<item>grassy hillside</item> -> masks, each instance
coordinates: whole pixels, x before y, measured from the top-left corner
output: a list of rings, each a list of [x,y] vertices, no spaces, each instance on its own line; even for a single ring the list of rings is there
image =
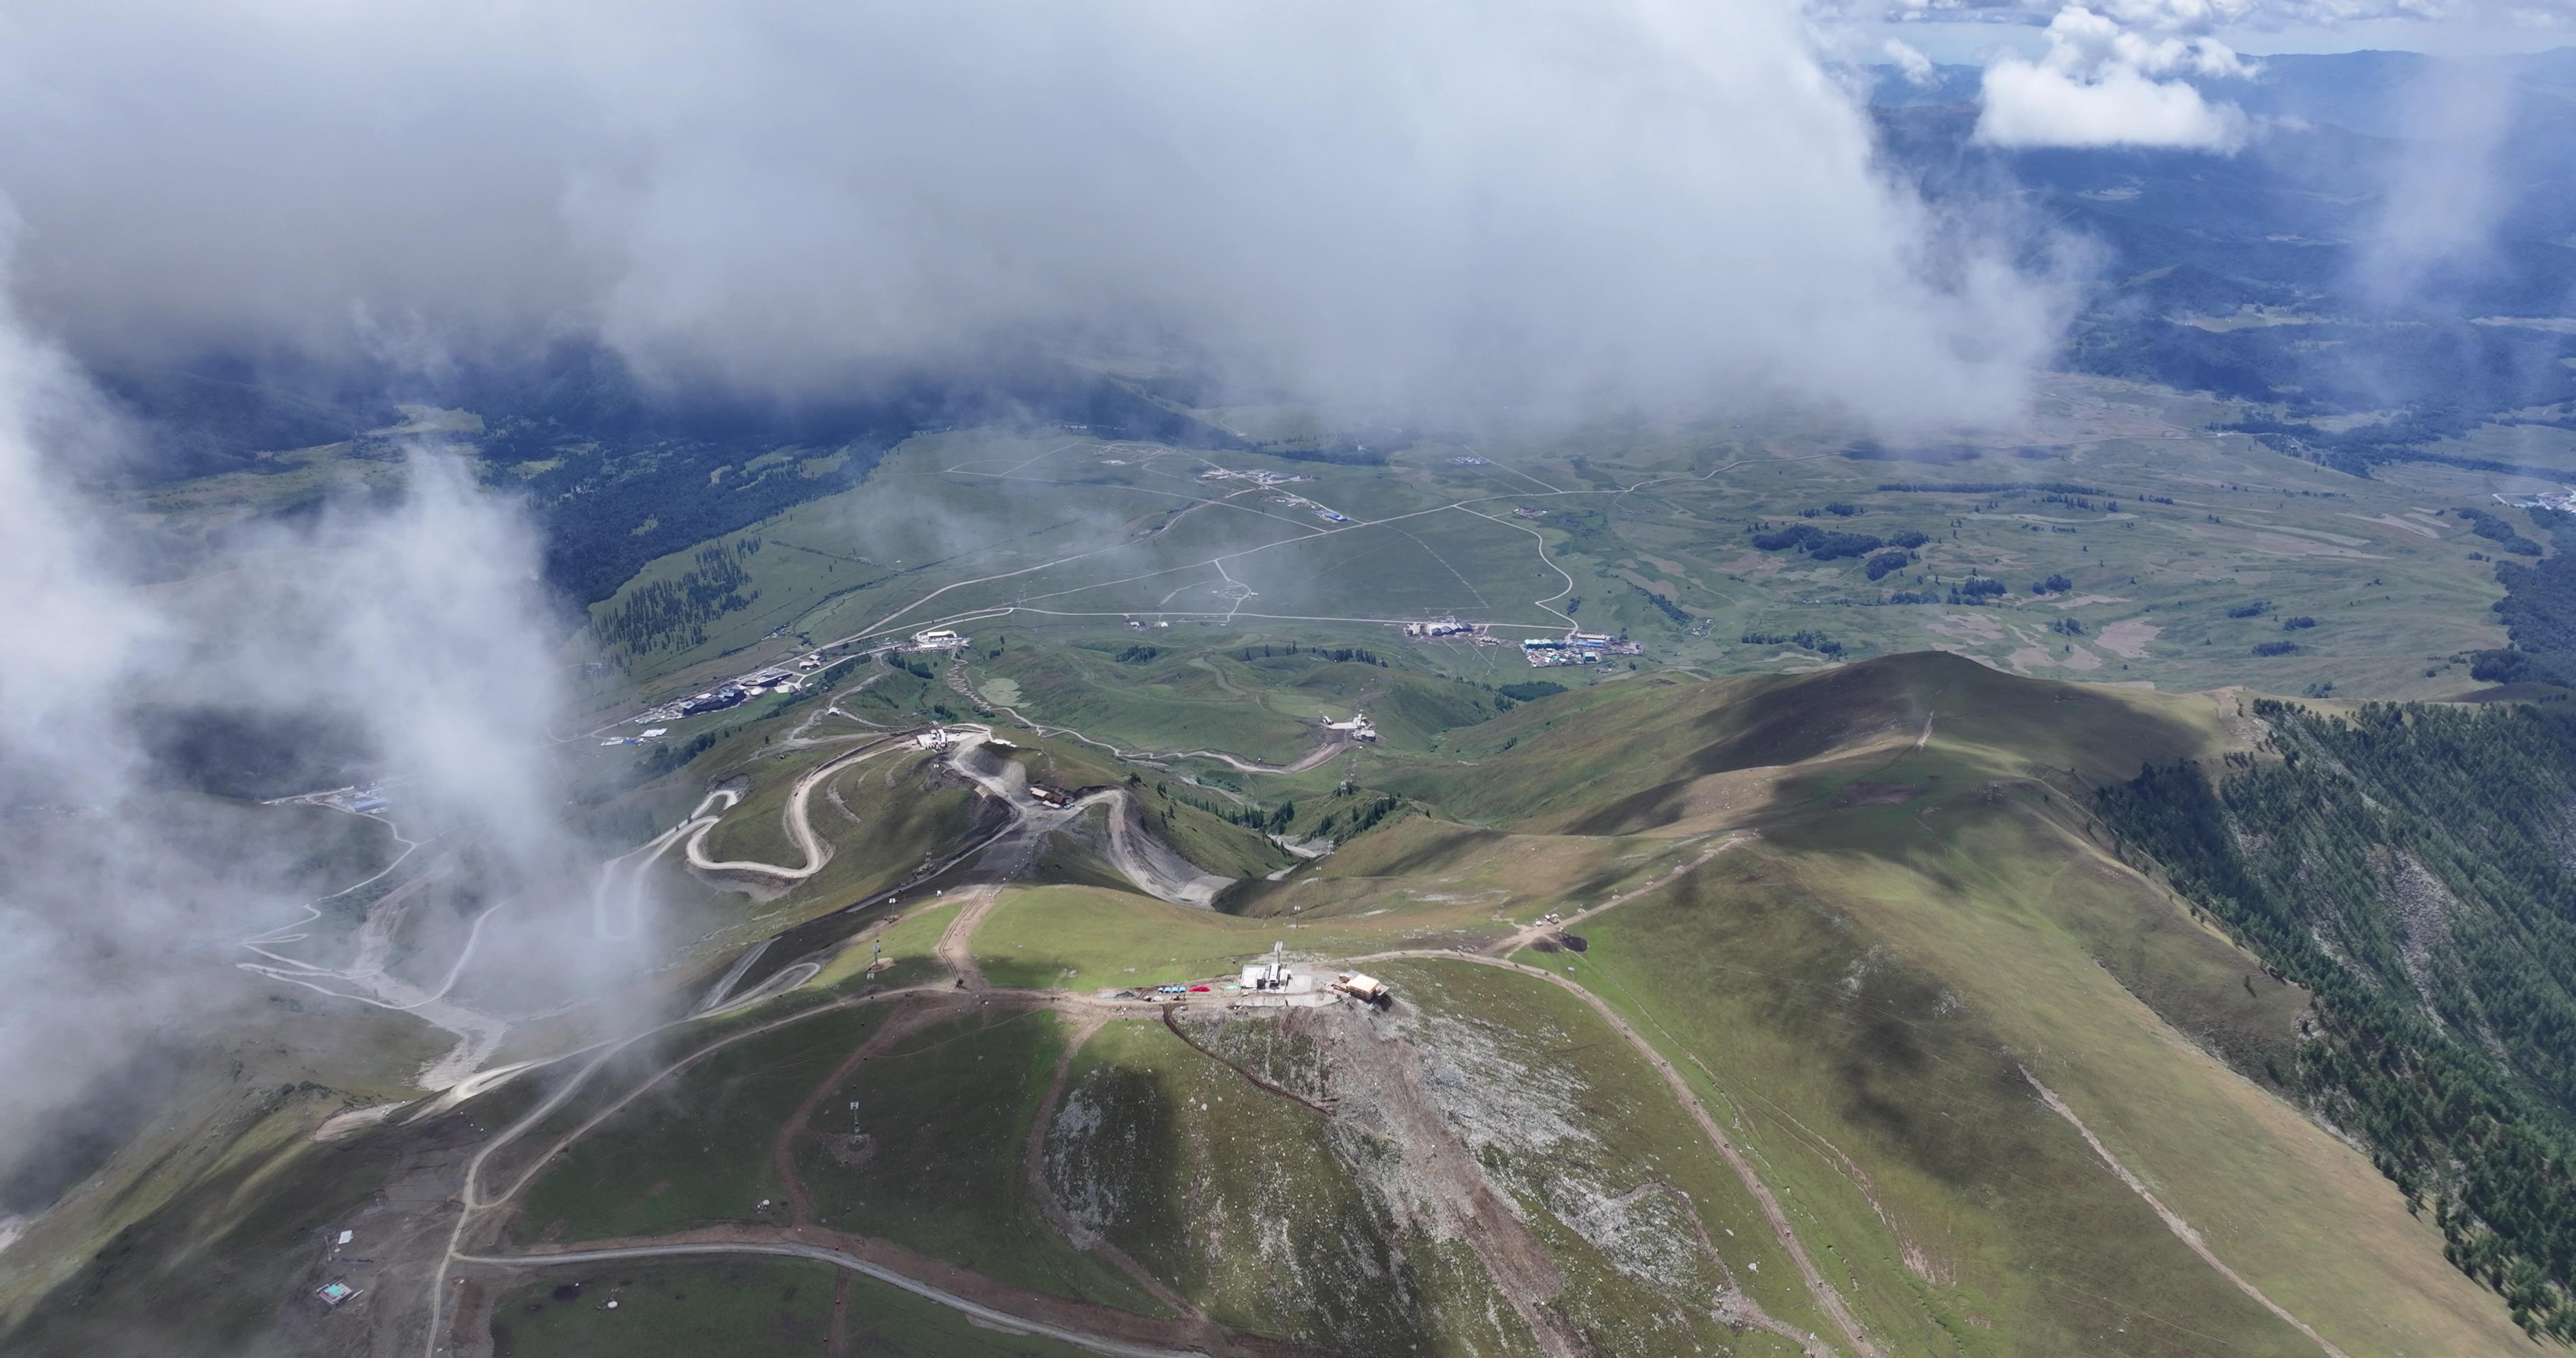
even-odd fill
[[[2101,808],[2139,860],[2167,871],[2174,886],[2246,940],[2272,967],[2320,993],[2320,1009],[2294,1062],[2297,1082],[2335,1121],[2365,1138],[2414,1211],[2431,1210],[2453,1259],[2507,1296],[2519,1324],[2576,1339],[2576,1185],[2566,1168],[2576,1157],[2576,881],[2568,856],[2567,808],[2576,804],[2576,720],[2557,704],[2502,704],[2472,710],[2370,705],[2343,717],[2270,701],[2253,708],[2268,736],[2262,756],[2155,768],[2099,794]]]
[[[1968,760],[1994,776],[2064,776],[2095,783],[2133,773],[2141,762],[2193,753],[2223,738],[2217,710],[2207,698],[2028,680],[1942,653],[1923,653],[1800,676],[1757,676],[1700,684],[1647,676],[1528,703],[1455,739],[1450,748],[1473,768],[1419,767],[1387,779],[1465,818],[1520,827],[1592,834],[1684,831],[1778,807],[1784,799],[1833,795],[1836,784],[1936,737],[1947,758]],[[1785,784],[1765,771],[1809,765]]]
[[[764,903],[706,882],[681,906],[696,940],[657,984],[672,1025],[581,1078],[564,1062],[469,1105],[466,1122],[393,1123],[327,1149],[301,1139],[336,1095],[281,1108],[257,1155],[191,1165],[10,1333],[36,1353],[86,1351],[98,1308],[298,1286],[318,1231],[397,1182],[410,1268],[435,1264],[463,1159],[554,1089],[567,1098],[489,1160],[474,1239],[506,1252],[634,1242],[821,1242],[1020,1315],[1163,1347],[1269,1343],[1308,1353],[1926,1354],[2501,1354],[2550,1321],[2551,1182],[2507,1155],[2550,1089],[2557,811],[2576,797],[2560,707],[2506,702],[2329,721],[2235,693],[2180,695],[2029,679],[1940,653],[1712,682],[1641,673],[1501,707],[1478,685],[1360,659],[1242,652],[1126,660],[1256,713],[1401,687],[1425,704],[1415,733],[1308,775],[1240,774],[1241,791],[1068,737],[1012,734],[1033,780],[1136,794],[1155,833],[1244,882],[1213,912],[1153,900],[1067,835],[842,909],[1008,814],[917,752],[855,762],[813,792],[832,867]],[[523,1355],[600,1352],[630,1303],[660,1344],[757,1325],[796,1341],[860,1316],[863,1283],[717,1254],[495,1279],[462,1262],[469,1330]],[[717,855],[787,861],[786,791],[869,729],[809,707],[752,715],[603,806],[684,814],[709,785],[743,792],[708,838]],[[1365,968],[1396,987],[1390,1008],[1229,1009],[1225,980],[1276,941],[1309,969]],[[2486,1084],[2362,1079],[2356,1063],[2380,1051],[2463,1070],[2467,1030],[2492,1039]],[[679,1020],[745,945],[771,939],[732,995],[778,978],[779,991],[733,1011]],[[933,1353],[964,1342],[951,1312],[891,1309],[866,1333]],[[333,1332],[234,1301],[222,1332],[312,1352]],[[1294,861],[1241,819],[1256,807],[1297,835],[1341,827],[1330,856]],[[2406,895],[2400,852],[2453,896],[2441,948]],[[2354,979],[2275,958],[2261,930],[2276,915]],[[1211,979],[1171,1020],[1102,992]],[[504,1056],[580,1047],[571,1029],[529,1025]],[[2416,1027],[2360,1027],[2402,984]],[[2465,1130],[2411,1092],[2466,1089]],[[2402,1185],[2408,1156],[2448,1151],[2458,1165]],[[245,1243],[241,1263],[196,1252],[208,1230]],[[2413,1143],[2361,1115],[2414,1110]],[[410,1294],[382,1289],[387,1327]]]

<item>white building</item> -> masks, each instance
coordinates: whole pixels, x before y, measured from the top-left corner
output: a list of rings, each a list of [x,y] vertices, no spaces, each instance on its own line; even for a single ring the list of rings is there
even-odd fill
[[[1315,977],[1292,970],[1284,961],[1284,943],[1275,942],[1273,951],[1267,960],[1241,968],[1240,985],[1243,990],[1262,994],[1316,996]]]
[[[914,635],[912,639],[916,648],[924,650],[957,650],[965,647],[971,639],[949,629],[932,629]]]

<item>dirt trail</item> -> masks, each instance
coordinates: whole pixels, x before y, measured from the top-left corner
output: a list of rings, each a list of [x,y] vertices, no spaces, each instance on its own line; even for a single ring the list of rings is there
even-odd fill
[[[852,1273],[837,1270],[826,1341],[826,1358],[845,1358],[848,1352],[848,1310],[850,1298]]]
[[[1045,1141],[1069,1081],[1073,1063],[1082,1046],[1110,1020],[1107,1013],[1093,1012],[1074,1020],[1046,1093],[1031,1124],[1023,1149],[1023,1173],[1030,1196],[1051,1226],[1072,1245],[1104,1257],[1165,1306],[1184,1317],[1207,1324],[1205,1312],[1108,1239],[1080,1228],[1063,1208],[1045,1174]]]
[[[1759,838],[1758,832],[1748,831],[1729,835],[1726,839],[1704,851],[1688,862],[1674,867],[1652,881],[1617,894],[1599,904],[1566,917],[1555,923],[1529,926],[1484,949],[1487,956],[1506,957],[1538,941],[1658,889],[1699,868],[1730,849]]]
[[[1324,1352],[1287,1342],[1240,1334],[1190,1319],[1151,1317],[1005,1284],[887,1240],[812,1228],[713,1226],[650,1239],[603,1241],[574,1247],[506,1255],[462,1255],[458,1262],[478,1266],[523,1269],[650,1258],[756,1254],[812,1259],[880,1281],[962,1313],[974,1321],[1011,1333],[1041,1336],[1115,1358],[1329,1358]]]
[[[794,1150],[798,1138],[809,1133],[811,1120],[825,1098],[852,1078],[862,1062],[877,1055],[904,1038],[936,1022],[966,1012],[959,1003],[942,999],[900,1007],[811,1090],[782,1126],[773,1143],[773,1167],[789,1202],[792,1222],[801,1226],[813,1221],[812,1203],[796,1172]]]
[[[2177,1213],[2161,1202],[2143,1181],[2124,1166],[2054,1091],[2024,1067],[2021,1072],[2051,1110],[2074,1127],[2101,1161],[2156,1213],[2173,1234],[2246,1296],[2317,1344],[2331,1358],[2350,1357],[2296,1316],[2272,1300],[2217,1256],[2198,1231]]]
[[[1239,771],[1272,774],[1302,773],[1321,766],[1337,756],[1356,747],[1356,743],[1347,733],[1327,731],[1321,743],[1290,764],[1279,765],[1245,759],[1225,752],[1202,750],[1177,751],[1155,757],[1159,759],[1203,758],[1224,764]]]
[[[1208,1047],[1184,1029],[1175,1015],[1180,1005],[1160,1006],[1162,1022],[1174,1035],[1201,1055],[1228,1068],[1253,1087],[1271,1095],[1289,1100],[1325,1117],[1333,1117],[1334,1109],[1270,1082],[1238,1062]]]
[[[1885,1358],[1839,1294],[1825,1279],[1799,1241],[1783,1208],[1739,1148],[1735,1147],[1678,1070],[1598,995],[1577,983],[1541,969],[1489,956],[1432,950],[1404,950],[1346,959],[1353,964],[1398,958],[1459,961],[1507,969],[1542,979],[1575,995],[1614,1029],[1656,1070],[1702,1132],[1731,1167],[1764,1214],[1776,1238],[1819,1305],[1833,1321],[1846,1343],[1864,1358]]]
[[[962,890],[963,900],[956,915],[945,928],[934,947],[934,957],[962,982],[964,989],[981,991],[989,988],[989,983],[974,959],[971,941],[976,931],[998,903],[999,886],[983,886]]]
[[[344,966],[333,966],[286,955],[270,948],[309,940],[304,928],[323,917],[318,902],[305,905],[306,919],[246,938],[238,945],[266,961],[235,963],[242,970],[338,998],[410,1015],[457,1038],[450,1051],[425,1063],[412,1078],[422,1089],[445,1090],[465,1080],[498,1048],[513,1020],[508,1016],[479,1009],[450,997],[477,949],[486,921],[511,903],[507,898],[485,906],[474,918],[445,975],[434,987],[389,971],[396,937],[415,897],[455,867],[458,855],[451,852],[432,859],[421,870],[370,905],[354,938],[352,959]],[[419,845],[406,840],[412,847],[360,886],[378,881],[409,859]],[[322,900],[335,899],[359,888],[353,886]],[[351,989],[339,989],[324,982],[336,982]]]
[[[1656,1192],[1674,1204],[1685,1216],[1703,1253],[1713,1262],[1725,1278],[1732,1292],[1721,1311],[1740,1323],[1780,1335],[1799,1345],[1804,1358],[1834,1358],[1832,1348],[1816,1337],[1769,1315],[1752,1296],[1745,1292],[1707,1231],[1696,1205],[1683,1189],[1660,1179],[1652,1179],[1631,1192]]]
[[[499,1256],[460,1255],[458,1263],[521,1269],[656,1258],[751,1254],[811,1259],[883,1282],[967,1315],[970,1319],[1004,1332],[1048,1338],[1113,1358],[1187,1358],[1199,1352],[1115,1338],[1018,1315],[920,1280],[851,1251],[794,1240],[738,1240],[730,1239],[610,1247]]]

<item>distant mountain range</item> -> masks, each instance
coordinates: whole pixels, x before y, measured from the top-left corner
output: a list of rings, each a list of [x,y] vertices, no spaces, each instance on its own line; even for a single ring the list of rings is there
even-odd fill
[[[1920,87],[1889,66],[1856,73],[1867,89],[1889,159],[1936,202],[2012,194],[2050,225],[2100,250],[2099,284],[2077,326],[2065,362],[2080,369],[2279,405],[2283,418],[2396,410],[2412,421],[2342,464],[2358,471],[2381,456],[2501,415],[2561,421],[2576,393],[2576,119],[2576,48],[2535,55],[2450,64],[2421,54],[2378,52],[2268,57],[2254,80],[2199,80],[2207,98],[2233,101],[2258,118],[2255,139],[2237,155],[2152,149],[2004,150],[1974,143],[1980,70],[1940,65]],[[2373,241],[2410,164],[2446,164],[2442,191],[2484,194],[2485,244],[2422,262],[2403,288],[2373,277]],[[2472,145],[2431,116],[2417,91],[2439,85],[2499,92],[2500,135]]]

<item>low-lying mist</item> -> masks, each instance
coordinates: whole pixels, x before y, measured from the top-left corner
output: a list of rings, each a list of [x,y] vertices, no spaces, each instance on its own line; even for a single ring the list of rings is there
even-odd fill
[[[390,504],[344,504],[245,536],[218,568],[174,584],[136,588],[101,550],[111,512],[63,475],[79,455],[126,437],[61,355],[11,321],[0,323],[0,571],[12,603],[0,621],[0,1177],[19,1199],[63,1180],[61,1166],[29,1162],[97,1149],[85,1117],[131,1122],[136,1051],[197,1051],[241,1005],[320,992],[415,1013],[460,1045],[437,1078],[460,1076],[488,1052],[507,1016],[553,1009],[598,993],[627,971],[649,940],[594,937],[589,886],[604,852],[572,828],[546,722],[562,705],[555,645],[564,627],[537,585],[538,537],[518,507],[480,488],[452,455],[420,452]],[[350,936],[365,899],[339,895],[406,848],[417,845],[387,884],[433,875],[398,957]],[[359,772],[382,780],[392,832],[337,810],[267,810],[201,789],[318,791]],[[340,905],[308,918],[304,903],[327,895]]]

